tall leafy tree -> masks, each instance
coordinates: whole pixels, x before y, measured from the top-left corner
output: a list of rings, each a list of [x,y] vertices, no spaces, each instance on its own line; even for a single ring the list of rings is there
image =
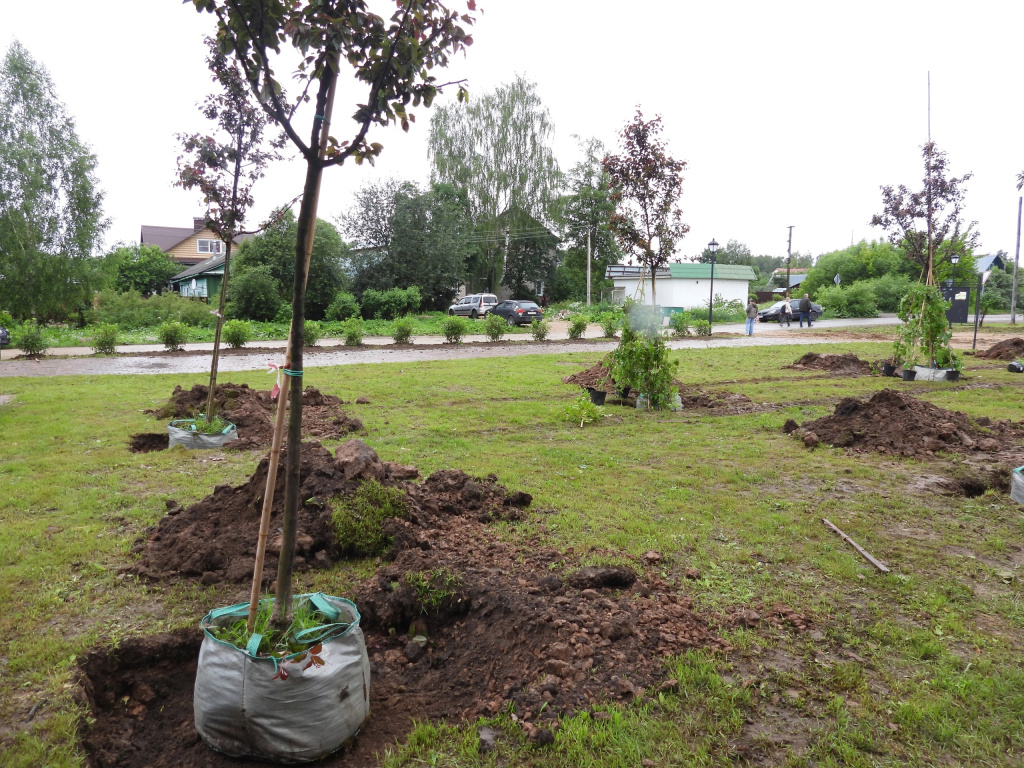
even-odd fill
[[[521,212],[541,222],[548,221],[550,207],[556,199],[561,183],[561,175],[551,147],[554,129],[549,113],[540,98],[535,84],[519,77],[514,81],[467,103],[439,108],[432,117],[428,149],[432,162],[432,180],[467,189],[471,204],[480,247],[477,265],[486,287],[493,292],[501,282],[507,242],[516,232],[517,215],[501,217],[508,212]]]
[[[415,195],[399,194],[392,220],[393,237],[383,272],[392,283],[391,287],[405,288],[416,286],[420,288],[424,308],[442,310],[447,308],[455,296],[464,277],[467,259],[473,248],[469,241],[473,228],[466,191],[447,184],[433,184],[427,192]]]
[[[104,258],[107,270],[111,273],[114,288],[120,292],[135,290],[141,294],[162,293],[171,277],[181,271],[181,265],[175,262],[157,246],[149,244],[133,244],[119,245]]]
[[[420,194],[416,183],[393,178],[365,183],[355,192],[353,205],[336,220],[339,228],[354,248],[347,254],[348,270],[353,279],[355,290],[361,291],[368,287],[380,289],[374,273],[380,263],[388,254],[392,242],[394,214],[399,197]]]
[[[337,219],[339,228],[356,248],[367,249],[385,250],[390,247],[393,232],[392,223],[398,197],[419,194],[419,189],[414,182],[393,178],[366,183],[354,194],[354,202],[350,209]]]
[[[316,223],[317,199],[323,169],[349,160],[372,162],[384,147],[367,139],[371,127],[398,124],[407,131],[414,119],[409,107],[430,106],[440,87],[432,71],[445,66],[451,56],[474,42],[464,27],[473,24],[474,17],[451,10],[437,0],[401,0],[388,20],[371,12],[363,0],[192,0],[198,11],[214,13],[218,19],[217,42],[221,51],[235,56],[254,94],[302,156],[307,168],[295,239],[291,329],[286,359],[293,374],[290,378],[287,466],[281,554],[278,565],[276,622],[285,624],[291,611],[292,572],[299,501],[303,343],[306,289],[306,255]],[[352,113],[349,139],[331,135],[332,117],[338,75],[343,64],[350,67],[357,83],[366,89]],[[297,75],[298,97],[290,101],[276,71],[284,44],[292,48],[284,64],[291,69],[296,52],[300,57]],[[303,139],[296,124],[296,109],[313,93],[313,119],[308,139]],[[270,476],[276,477],[277,454],[272,446]],[[469,11],[475,10],[475,0],[465,0]],[[460,100],[466,92],[459,86]]]
[[[414,286],[420,289],[423,309],[447,309],[464,278],[467,256],[472,250],[469,240],[474,229],[466,190],[446,184],[434,184],[423,192],[412,182],[389,179],[365,185],[356,193],[354,205],[338,222],[357,247],[347,253],[353,291],[359,294],[368,289],[383,291]]]
[[[635,258],[651,278],[651,301],[656,304],[655,278],[657,270],[667,264],[674,252],[678,241],[689,231],[689,226],[683,223],[679,200],[682,194],[683,174],[687,164],[671,157],[659,135],[663,131],[660,115],[647,122],[638,107],[635,117],[620,133],[622,154],[605,157],[604,168],[611,178],[612,198],[618,208],[611,219],[611,226],[624,250],[631,260]]]
[[[294,242],[297,235],[298,225],[294,213],[289,209],[280,213],[259,233],[241,243],[236,259],[236,272],[239,277],[252,268],[264,266],[280,288],[281,302],[290,303],[294,293],[293,279]],[[321,320],[335,294],[347,286],[343,266],[346,255],[346,246],[334,226],[329,222],[318,220],[310,259],[306,290],[307,313],[310,319]]]
[[[533,218],[520,211],[510,214],[514,219],[509,228],[518,233],[508,239],[506,263],[502,283],[511,291],[514,298],[530,299],[536,297],[537,286],[552,274],[557,263],[559,238],[549,231]]]
[[[595,138],[579,142],[585,156],[567,174],[568,194],[562,199],[560,209],[562,226],[564,233],[562,240],[566,251],[552,290],[552,298],[556,300],[567,298],[585,299],[586,295],[586,279],[588,247],[591,261],[591,284],[593,290],[611,282],[604,279],[606,267],[619,261],[622,253],[611,227],[611,219],[615,212],[615,204],[612,200],[611,177],[603,168],[602,161],[607,154],[604,145]]]
[[[75,124],[58,97],[49,74],[17,40],[10,47],[0,69],[0,277],[0,305],[16,316],[62,316],[85,304],[103,277],[91,256],[108,224],[102,213],[103,192],[99,191],[95,175],[96,158],[77,135]]]
[[[244,233],[245,217],[253,202],[252,187],[262,177],[267,164],[279,158],[277,154],[264,146],[264,130],[272,121],[264,111],[254,103],[238,65],[218,49],[216,41],[209,37],[206,41],[210,51],[206,61],[219,90],[207,97],[201,108],[202,114],[216,126],[216,133],[179,136],[185,152],[178,159],[178,185],[187,190],[199,190],[206,205],[205,224],[223,241],[224,263],[210,373],[206,418],[213,419],[216,403],[215,391],[226,298],[230,275],[231,252],[235,239]],[[283,137],[273,144],[280,147]]]
[[[964,218],[966,184],[972,176],[970,172],[958,178],[950,175],[947,155],[930,142],[922,147],[925,172],[922,189],[913,191],[904,185],[881,187],[883,210],[871,218],[870,223],[887,230],[889,242],[903,251],[907,257],[919,267],[921,279],[929,284],[952,275],[953,269],[950,259],[953,254],[968,255],[977,246],[979,235],[976,229],[977,222],[966,222]]]

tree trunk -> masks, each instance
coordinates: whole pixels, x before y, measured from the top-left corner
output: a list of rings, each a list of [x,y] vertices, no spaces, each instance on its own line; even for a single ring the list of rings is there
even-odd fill
[[[279,556],[275,608],[275,622],[285,622],[291,612],[292,592],[292,573],[297,527],[297,516],[301,475],[301,431],[303,380],[304,312],[306,273],[306,243],[311,227],[315,227],[316,207],[316,191],[322,170],[320,162],[308,164],[303,198],[297,223],[291,330],[289,340],[290,371],[298,375],[288,375],[286,385],[289,389],[290,410],[288,416],[284,502],[281,551]]]
[[[236,152],[233,175],[232,194],[230,204],[230,210],[232,218],[231,235],[223,239],[225,246],[224,274],[220,290],[219,305],[212,360],[206,416],[208,424],[215,416],[215,391],[217,379],[220,346],[226,301],[226,293],[229,277],[229,266],[234,234],[237,230],[238,196],[238,189],[242,170],[243,144],[244,132],[240,131],[235,138],[235,146]]]
[[[288,349],[290,403],[287,442],[285,494],[282,526],[282,543],[279,557],[274,620],[274,625],[283,628],[291,621],[292,591],[292,573],[297,527],[297,516],[301,478],[301,433],[303,384],[304,308],[307,276],[315,229],[319,192],[337,79],[337,58],[325,70],[317,98],[317,112],[312,133],[311,147],[319,147],[307,156],[307,172],[297,225],[293,290],[293,310]]]
[[[220,294],[214,345],[211,367],[206,415],[207,423],[214,418],[216,409],[215,392],[218,372],[219,354],[226,302],[226,293],[229,277],[229,268],[232,244],[229,239],[225,244],[225,252],[224,273],[220,289]]]

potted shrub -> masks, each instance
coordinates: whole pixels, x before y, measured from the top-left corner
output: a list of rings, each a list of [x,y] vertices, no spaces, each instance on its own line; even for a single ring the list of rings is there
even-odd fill
[[[674,395],[672,381],[678,362],[668,360],[668,348],[663,337],[659,334],[647,334],[633,330],[628,317],[622,328],[622,337],[618,348],[613,353],[612,377],[618,388],[628,387],[638,392],[638,407],[657,409],[671,407]]]
[[[187,449],[215,449],[238,437],[236,426],[217,415],[208,420],[204,414],[200,414],[193,419],[178,419],[170,422],[167,428],[169,439],[169,448],[179,444]]]
[[[951,333],[945,313],[949,306],[936,286],[919,283],[911,286],[901,301],[898,314],[903,324],[893,345],[893,359],[901,360],[905,380],[922,380],[939,381],[959,378],[962,363],[950,347]],[[914,371],[912,376],[907,371]]]

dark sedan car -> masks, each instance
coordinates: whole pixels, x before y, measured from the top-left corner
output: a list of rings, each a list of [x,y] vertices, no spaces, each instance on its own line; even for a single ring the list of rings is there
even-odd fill
[[[500,303],[492,309],[491,313],[502,317],[509,326],[529,324],[543,319],[543,311],[534,301],[516,300],[508,300]]]
[[[764,322],[771,321],[778,322],[781,312],[781,308],[785,303],[785,299],[775,303],[766,309],[759,311],[758,318],[760,322]],[[817,303],[811,302],[811,310],[809,315],[812,322],[817,320],[823,312],[823,307]],[[795,298],[790,300],[793,320],[799,320],[799,310],[800,298]]]

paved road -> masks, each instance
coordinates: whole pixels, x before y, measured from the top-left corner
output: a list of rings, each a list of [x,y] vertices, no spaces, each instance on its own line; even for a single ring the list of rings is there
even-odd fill
[[[484,336],[469,336],[463,344],[437,346],[438,337],[415,337],[413,348],[395,349],[389,338],[367,338],[365,347],[336,350],[306,351],[303,366],[308,369],[340,365],[471,359],[574,352],[605,352],[614,348],[617,342],[600,340],[595,329],[587,340],[568,343],[563,323],[553,328],[552,341],[546,342],[522,341],[499,345],[476,343],[486,341]],[[0,377],[26,376],[159,374],[164,373],[200,373],[209,370],[211,343],[187,345],[186,351],[196,354],[95,357],[88,348],[68,348],[51,350],[47,358],[40,360],[6,360],[0,364]],[[694,338],[669,341],[672,349],[703,349],[723,347],[769,346],[796,344],[811,345],[849,343],[848,339],[801,335],[800,327],[780,328],[772,324],[758,324],[754,337]],[[218,370],[225,372],[265,369],[268,361],[283,362],[282,342],[253,342],[249,347],[269,349],[267,354],[226,354],[221,357]],[[886,315],[879,318],[820,320],[814,326],[821,329],[894,324],[895,315]],[[721,324],[715,326],[715,332],[722,334],[743,334],[743,324]],[[118,348],[124,352],[155,352],[163,350],[160,345],[132,345]],[[340,340],[324,339],[321,346],[340,345]],[[992,317],[991,322],[1009,322],[1008,314],[1005,319]],[[87,355],[82,357],[59,358],[54,355]],[[435,345],[419,349],[415,349],[415,343]]]

